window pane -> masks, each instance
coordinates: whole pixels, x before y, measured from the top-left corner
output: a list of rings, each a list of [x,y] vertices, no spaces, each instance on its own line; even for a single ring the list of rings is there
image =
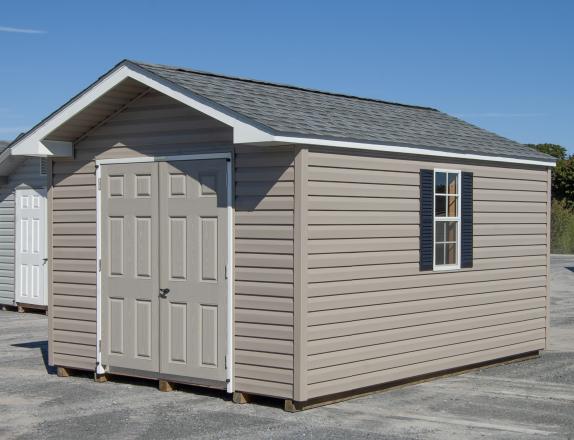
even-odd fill
[[[448,216],[451,217],[456,217],[457,215],[457,196],[449,196],[448,199]]]
[[[436,174],[435,172],[435,193],[440,193],[445,194],[446,192],[446,173],[441,172],[437,172]]]
[[[443,217],[446,216],[446,196],[442,196],[438,195],[440,196],[435,196],[435,216],[439,217]]]
[[[443,244],[436,244],[435,247],[435,264],[438,265],[444,265],[445,263],[445,245]]]
[[[446,240],[443,241],[455,242],[457,239],[457,222],[445,222],[446,226]]]
[[[457,194],[457,186],[458,174],[456,173],[449,173],[448,176],[448,193],[451,194]]]
[[[453,243],[445,245],[446,249],[445,262],[445,264],[453,264],[451,265],[457,264],[456,257],[457,252],[456,251],[456,244]]]
[[[445,222],[439,221],[440,222],[436,222],[435,237],[435,242],[442,242],[446,241],[446,224],[449,222]]]

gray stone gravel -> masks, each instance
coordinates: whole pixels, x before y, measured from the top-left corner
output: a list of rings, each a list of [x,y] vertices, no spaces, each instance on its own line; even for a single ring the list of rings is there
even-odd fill
[[[226,394],[188,388],[170,393],[159,393],[154,382],[138,380],[123,380],[99,384],[92,381],[90,376],[59,378],[45,365],[47,320],[43,315],[0,312],[0,438],[13,439],[181,439],[230,439],[234,438],[261,439],[467,439],[492,438],[517,439],[574,439],[574,256],[552,256],[551,337],[550,349],[537,359],[514,364],[498,366],[368,396],[296,414],[287,413],[271,402],[247,405],[233,405]]]

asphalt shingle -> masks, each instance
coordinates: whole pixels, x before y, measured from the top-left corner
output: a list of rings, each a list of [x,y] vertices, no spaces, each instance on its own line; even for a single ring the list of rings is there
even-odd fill
[[[549,161],[555,159],[531,148],[488,131],[432,108],[415,106],[307,89],[286,85],[232,77],[176,67],[129,61],[144,69],[230,110],[281,135],[296,135],[427,148],[463,153]]]

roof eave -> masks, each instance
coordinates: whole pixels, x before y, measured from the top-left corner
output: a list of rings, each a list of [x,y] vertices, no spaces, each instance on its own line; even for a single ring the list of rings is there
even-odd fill
[[[555,167],[554,161],[463,153],[434,149],[426,147],[392,145],[357,141],[341,140],[319,137],[311,137],[300,134],[284,134],[276,131],[228,108],[187,89],[128,60],[124,60],[29,131],[11,144],[10,148],[12,156],[70,157],[73,153],[72,143],[49,138],[49,134],[125,79],[132,78],[205,114],[233,128],[233,144],[257,144],[261,145],[294,144],[302,144],[341,148],[355,149],[462,159]]]
[[[408,146],[379,143],[374,143],[357,141],[341,140],[323,137],[311,137],[300,135],[283,135],[282,134],[269,136],[263,141],[244,139],[244,143],[272,146],[272,145],[299,144],[336,148],[376,151],[401,154],[440,157],[462,160],[470,160],[541,166],[552,167],[556,167],[556,160],[545,161],[543,160],[506,156],[482,155],[480,154],[455,152],[451,150],[431,148],[426,146]]]
[[[25,157],[19,156],[14,156],[12,153],[11,148],[6,148],[0,155],[0,184],[4,183],[2,178],[9,176],[25,159]]]
[[[62,148],[62,142],[57,139],[49,139],[50,133],[56,129],[125,79],[130,78],[140,82],[197,110],[233,128],[234,143],[263,142],[271,140],[273,134],[272,130],[233,111],[149,71],[129,61],[123,61],[79,94],[73,98],[25,134],[11,144],[12,154],[16,156],[63,157],[70,157],[72,153],[69,142],[66,148]],[[52,148],[56,144],[60,148]]]

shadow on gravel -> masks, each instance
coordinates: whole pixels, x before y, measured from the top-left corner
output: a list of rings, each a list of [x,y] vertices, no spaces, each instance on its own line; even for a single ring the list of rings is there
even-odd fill
[[[45,367],[48,374],[56,374],[56,368],[49,365],[48,356],[48,340],[43,340],[41,341],[28,342],[26,343],[12,344],[13,347],[33,349],[40,349]]]
[[[572,267],[565,267],[566,269],[572,272],[574,272],[574,266],[570,266]]]

